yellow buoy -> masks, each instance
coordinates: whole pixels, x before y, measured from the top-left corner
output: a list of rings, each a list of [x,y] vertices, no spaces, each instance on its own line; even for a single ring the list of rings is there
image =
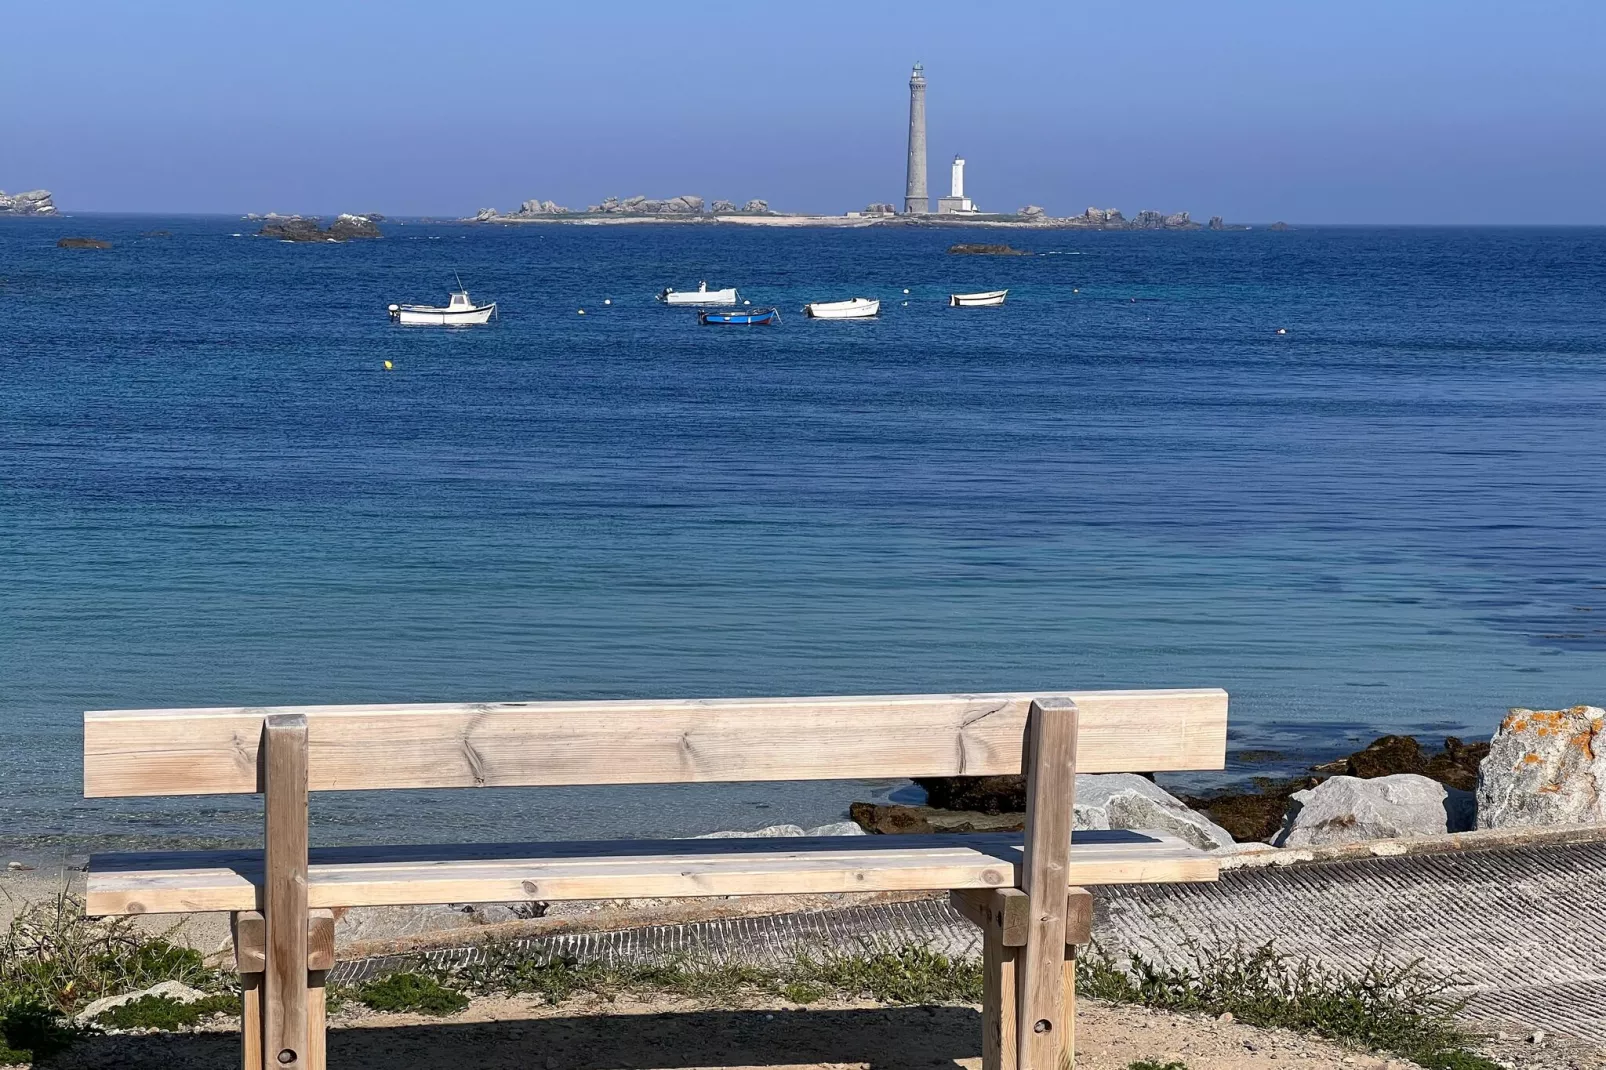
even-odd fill
[[[393,367],[393,363],[389,360],[384,361],[384,366],[386,370],[391,370]]]

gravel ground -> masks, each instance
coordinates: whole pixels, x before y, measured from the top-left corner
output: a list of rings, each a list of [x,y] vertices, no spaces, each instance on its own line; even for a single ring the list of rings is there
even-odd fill
[[[888,1007],[866,1003],[821,1002],[804,1008],[775,1001],[717,1008],[686,1001],[603,1000],[587,997],[552,1006],[527,998],[480,998],[463,1013],[442,1020],[348,1009],[333,1018],[329,1039],[329,1064],[342,1070],[414,1070],[450,1066],[490,1070],[743,1070],[884,1070],[943,1067],[980,1070],[979,1009],[970,1006]],[[1412,1064],[1277,1030],[1262,1030],[1234,1022],[1084,1002],[1077,1017],[1080,1070],[1124,1070],[1136,1060],[1179,1061],[1192,1070],[1407,1070]],[[197,1033],[104,1036],[91,1039],[51,1064],[51,1070],[231,1070],[238,1065],[238,1033],[221,1029]],[[1490,1055],[1520,1070],[1601,1070],[1606,1064],[1600,1051],[1548,1038],[1513,1037],[1494,1042]]]

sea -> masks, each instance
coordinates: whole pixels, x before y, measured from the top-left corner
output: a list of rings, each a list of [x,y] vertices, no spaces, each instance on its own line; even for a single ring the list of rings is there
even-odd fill
[[[1190,789],[1294,772],[1386,733],[1487,738],[1508,707],[1606,703],[1606,229],[1308,227],[1186,232],[629,225],[481,226],[387,219],[384,239],[344,244],[282,244],[240,218],[77,216],[0,223],[0,852],[249,843],[261,836],[257,798],[82,799],[82,712],[139,707],[1221,686],[1232,695],[1228,770],[1161,782]],[[315,843],[663,836],[842,820],[851,801],[920,798],[906,781],[317,794]],[[705,281],[782,312],[773,327],[706,327],[653,295]],[[479,329],[400,328],[385,313],[392,302],[442,303],[457,279],[500,316]],[[873,322],[808,321],[803,303],[858,296],[882,300]],[[1008,287],[1003,308],[948,309],[948,293]],[[1004,241],[1033,256],[951,256],[952,243]],[[57,249],[60,236],[97,236],[109,250]]]

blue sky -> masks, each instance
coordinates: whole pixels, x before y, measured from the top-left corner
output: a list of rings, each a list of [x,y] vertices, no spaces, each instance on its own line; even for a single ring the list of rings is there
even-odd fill
[[[1096,206],[1182,210],[1246,221],[1476,223],[1606,222],[1606,0],[1478,0],[975,3],[637,3],[581,4],[477,3],[60,3],[19,11],[0,1],[0,189],[51,188],[67,210],[224,212],[377,210],[391,214],[463,214],[536,196],[579,208],[609,195],[764,197],[783,210],[838,212],[902,197],[908,68],[917,59],[927,65],[933,194],[954,152],[966,155],[969,191],[984,208],[1008,210],[1033,202],[1061,215]]]

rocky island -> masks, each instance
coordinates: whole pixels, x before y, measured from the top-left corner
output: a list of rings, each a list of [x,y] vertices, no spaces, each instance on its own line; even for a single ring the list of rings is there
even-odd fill
[[[285,216],[271,213],[260,218],[263,224],[255,236],[294,242],[341,242],[364,239],[375,239],[383,237],[373,215],[340,214],[327,229],[321,227],[319,218],[296,215]]]
[[[57,210],[53,203],[52,195],[49,191],[41,189],[10,195],[0,190],[0,215],[14,215],[39,216],[56,214]]]

